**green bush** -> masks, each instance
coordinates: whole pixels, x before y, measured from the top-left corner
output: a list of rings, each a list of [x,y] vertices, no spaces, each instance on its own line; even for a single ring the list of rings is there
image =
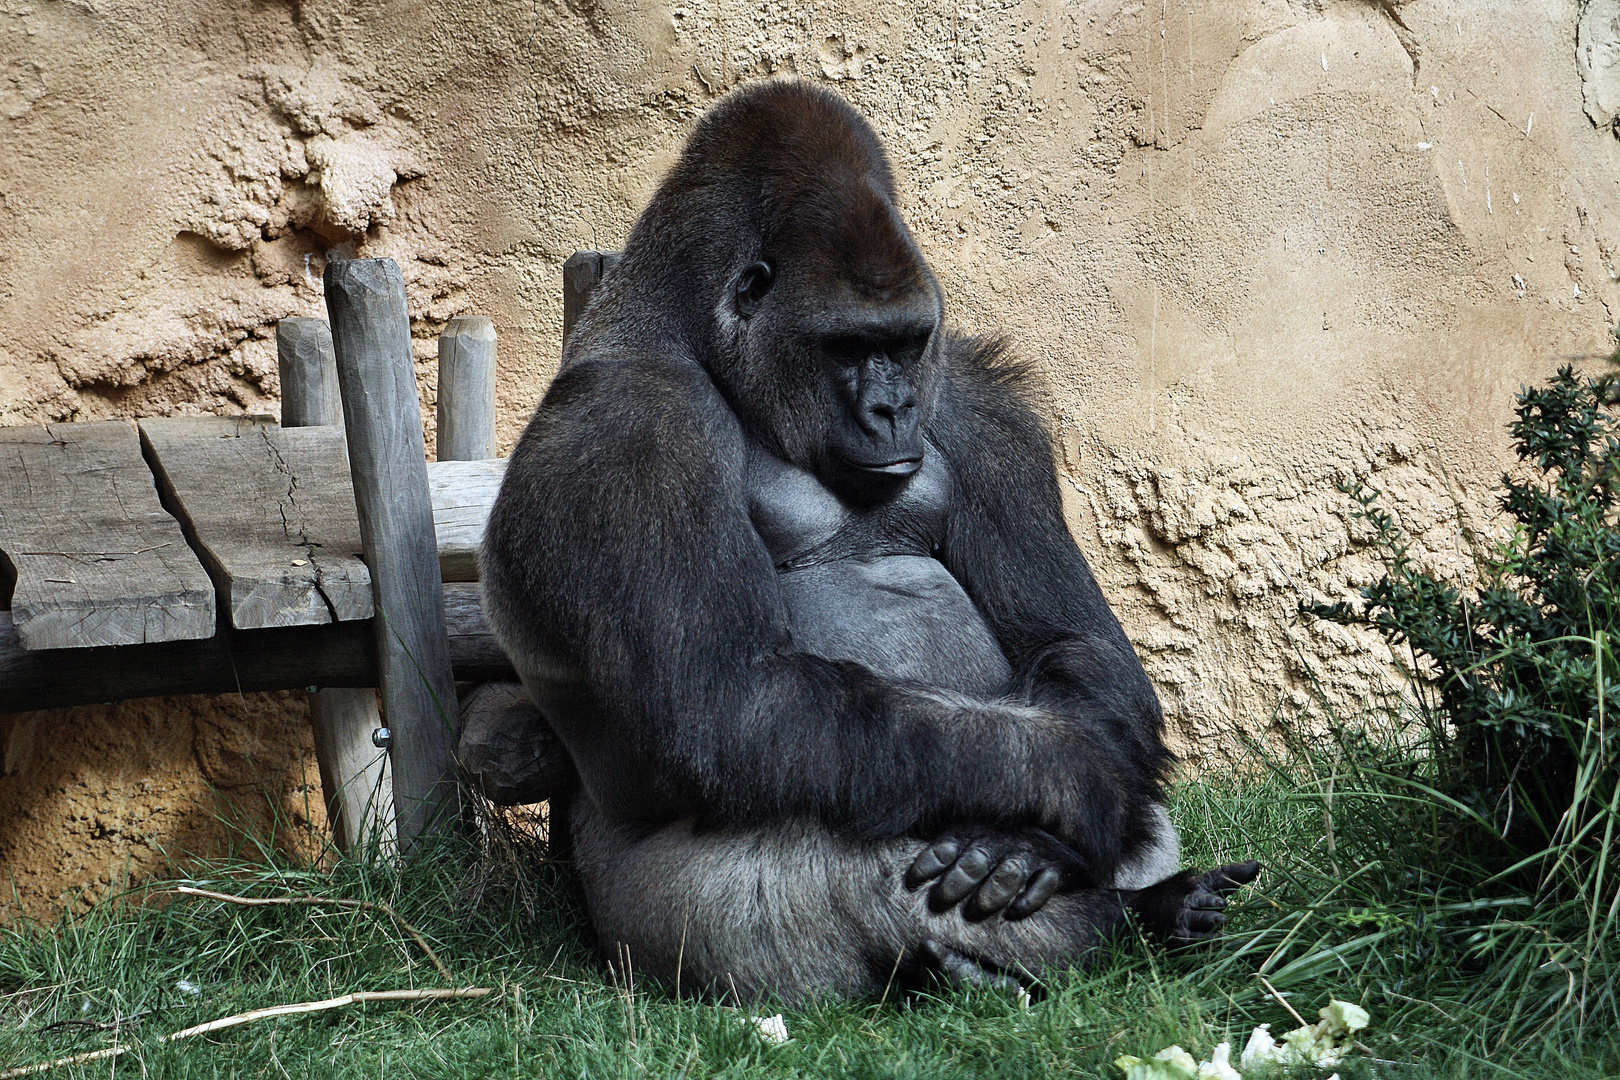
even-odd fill
[[[1472,579],[1446,581],[1418,567],[1400,524],[1359,484],[1347,489],[1372,527],[1385,575],[1361,591],[1361,604],[1306,605],[1318,617],[1372,628],[1413,657],[1409,669],[1430,737],[1429,771],[1413,785],[1445,811],[1448,844],[1458,863],[1475,871],[1469,886],[1478,898],[1517,896],[1530,900],[1533,915],[1516,926],[1515,949],[1493,931],[1492,963],[1512,962],[1529,981],[1551,974],[1569,984],[1551,1010],[1618,1017],[1612,977],[1620,903],[1616,842],[1620,821],[1620,679],[1614,642],[1620,598],[1620,377],[1614,370],[1584,379],[1566,365],[1543,387],[1522,389],[1510,431],[1523,469],[1503,478],[1500,505],[1512,524],[1508,538],[1490,545],[1470,534],[1475,551]]]

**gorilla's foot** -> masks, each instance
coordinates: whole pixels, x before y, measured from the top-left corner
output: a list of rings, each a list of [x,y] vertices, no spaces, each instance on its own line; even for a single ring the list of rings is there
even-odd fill
[[[1217,935],[1226,921],[1223,911],[1227,904],[1226,897],[1258,876],[1261,864],[1251,861],[1227,865],[1209,871],[1185,870],[1129,896],[1126,901],[1149,935],[1171,942],[1189,944],[1205,941]]]
[[[1013,976],[996,970],[929,937],[921,943],[916,957],[919,974],[928,975],[953,986],[989,987],[1024,992],[1026,984]]]

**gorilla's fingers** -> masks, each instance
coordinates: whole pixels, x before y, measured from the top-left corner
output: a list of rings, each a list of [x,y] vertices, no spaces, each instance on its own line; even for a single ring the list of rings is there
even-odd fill
[[[939,974],[949,982],[961,986],[985,986],[1017,990],[1022,989],[1021,984],[1010,976],[987,969],[966,956],[933,939],[925,939],[920,948],[921,958],[926,966]]]
[[[972,914],[980,918],[987,917],[1005,908],[1022,890],[1030,875],[1029,869],[1022,859],[1014,857],[1000,863],[977,890],[969,907]]]
[[[1246,862],[1226,865],[1210,871],[1205,875],[1203,883],[1205,887],[1225,895],[1256,879],[1262,866],[1258,861],[1251,860]]]
[[[1039,910],[1056,892],[1062,883],[1062,873],[1051,867],[1045,867],[1035,873],[1019,896],[1009,904],[1005,910],[1005,917],[1010,920],[1016,920],[1024,918]]]
[[[1212,910],[1220,910],[1225,908],[1227,902],[1222,896],[1203,887],[1199,887],[1186,901],[1186,905],[1189,909]]]
[[[953,838],[948,838],[937,842],[924,850],[916,859],[906,873],[905,882],[908,888],[914,889],[938,876],[951,867],[959,855],[961,846],[959,841]]]
[[[951,869],[934,888],[931,898],[935,906],[942,909],[957,904],[972,892],[987,876],[996,863],[989,851],[979,846],[971,846],[960,855]]]

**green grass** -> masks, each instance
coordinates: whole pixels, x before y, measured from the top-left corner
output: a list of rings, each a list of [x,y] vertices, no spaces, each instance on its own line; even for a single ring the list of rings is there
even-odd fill
[[[372,990],[446,985],[421,951],[383,912],[324,908],[247,908],[138,890],[54,925],[0,929],[0,1070],[112,1045],[113,1033],[53,1023],[146,1015],[122,1037],[136,1048],[117,1061],[56,1069],[50,1076],[238,1077],[443,1076],[736,1077],[774,1076],[971,1077],[1121,1076],[1111,1061],[1178,1043],[1202,1057],[1222,1038],[1241,1046],[1254,1023],[1270,1022],[1277,1034],[1296,1025],[1257,977],[1261,975],[1311,1021],[1330,994],[1364,1005],[1374,1017],[1362,1052],[1338,1068],[1342,1077],[1612,1077],[1620,1074],[1620,1044],[1590,984],[1614,979],[1611,969],[1577,970],[1527,905],[1494,893],[1484,905],[1468,893],[1466,868],[1446,866],[1437,812],[1410,794],[1413,765],[1364,747],[1299,757],[1300,767],[1261,766],[1242,779],[1212,777],[1178,786],[1173,809],[1191,864],[1260,857],[1268,871],[1235,907],[1228,940],[1205,952],[1170,954],[1128,937],[1090,969],[1060,979],[1050,996],[1027,1007],[1003,992],[964,992],[787,1011],[788,1045],[766,1045],[743,1018],[781,1010],[765,1001],[740,1010],[614,985],[591,954],[569,868],[508,837],[445,842],[398,871],[381,862],[340,861],[329,871],[298,868],[270,854],[192,869],[188,883],[242,895],[303,895],[384,900],[422,931],[462,985],[494,987],[482,1001],[355,1005],[321,1014],[273,1019],[173,1044],[156,1042],[159,1034],[248,1009]]]

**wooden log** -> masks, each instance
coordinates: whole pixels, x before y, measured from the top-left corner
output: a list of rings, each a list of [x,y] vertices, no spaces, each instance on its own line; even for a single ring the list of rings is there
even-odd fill
[[[278,320],[277,340],[282,406],[281,425],[288,428],[329,426],[341,427],[343,423],[340,392],[330,330],[325,319],[297,317]]]
[[[21,645],[30,649],[65,649],[205,638],[215,633],[214,589],[176,520],[162,507],[134,427],[122,420],[0,429],[0,548],[12,588],[8,600]]]
[[[122,646],[38,651],[23,649],[10,612],[0,611],[0,714],[173,694],[235,693],[310,687],[375,687],[378,682],[374,629],[367,621],[245,631],[226,628],[214,638]],[[451,660],[456,680],[479,682],[515,678],[514,670],[484,621],[477,584],[443,585]]]
[[[475,688],[462,704],[462,734],[459,745],[459,762],[469,782],[496,806],[515,806],[569,798],[578,786],[578,777],[569,754],[520,683],[494,681]]]
[[[439,340],[436,456],[439,461],[471,461],[493,458],[495,454],[495,386],[496,334],[491,319],[481,316],[466,316],[451,319]]]
[[[577,251],[565,261],[563,268],[563,336],[564,348],[574,326],[587,307],[591,296],[604,277],[619,261],[622,255],[618,252]]]
[[[341,388],[350,465],[363,544],[375,591],[377,647],[383,706],[392,735],[390,751],[399,844],[407,854],[427,831],[449,827],[459,815],[459,793],[453,767],[458,720],[430,498],[409,315],[403,280],[397,264],[387,258],[328,262],[324,282]]]
[[[374,744],[374,735],[382,726],[376,692],[370,688],[333,687],[308,691],[307,699],[328,820],[337,846],[343,851],[388,850],[395,846],[392,776],[387,753]],[[341,458],[328,466],[320,479],[343,488],[342,523],[345,530],[352,521],[355,551],[360,541],[342,430],[341,398],[331,335],[325,319],[281,319],[277,336],[282,398],[282,428],[335,437]],[[365,579],[367,607],[371,606],[369,571]]]
[[[480,461],[442,461],[428,463],[428,477],[441,575],[443,581],[475,581],[479,579],[478,554],[491,510],[506,468],[506,459],[496,458]]]
[[[219,601],[233,625],[241,630],[372,618],[374,610],[369,571],[359,557],[361,543],[342,430],[335,427],[281,427],[267,417],[206,417],[150,418],[138,422],[142,441],[158,485],[218,587]]]

